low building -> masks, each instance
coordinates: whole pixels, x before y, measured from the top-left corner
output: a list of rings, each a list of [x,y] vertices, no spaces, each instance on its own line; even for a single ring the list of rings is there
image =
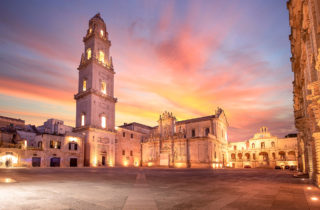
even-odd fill
[[[10,118],[11,117],[0,116],[0,128],[3,127],[9,127],[7,126],[16,127],[24,127],[25,125],[25,121],[20,119]]]
[[[10,126],[1,127],[0,132],[0,168],[3,167],[82,167],[84,162],[84,148],[83,137],[81,134],[70,132],[61,132],[64,134],[58,134],[52,130],[51,131],[47,130],[48,133],[41,133],[33,126],[29,125],[22,127],[14,126],[10,125]],[[58,121],[59,125],[63,125],[63,121]],[[57,123],[49,123],[54,126]],[[50,122],[50,120],[46,121]]]
[[[266,127],[262,127],[259,132],[254,135],[254,137],[246,141],[240,142],[229,142],[229,146],[228,151],[229,155],[228,160],[230,166],[236,168],[251,167],[253,168],[258,167],[262,167],[273,168],[276,166],[284,167],[287,166],[298,166],[298,152],[297,139],[296,135],[289,135],[285,138],[280,138],[271,135],[271,134]]]
[[[0,168],[3,167],[83,167],[83,155],[84,153],[83,138],[81,135],[74,133],[68,133],[65,135],[39,134],[35,137],[35,142],[36,146],[33,147],[26,144],[27,140],[23,140],[18,143],[14,144],[5,144],[0,147]]]
[[[73,127],[65,125],[64,126],[64,122],[62,120],[54,119],[48,119],[45,123],[44,121],[44,125],[38,126],[37,129],[40,133],[57,134],[64,134],[73,130]]]

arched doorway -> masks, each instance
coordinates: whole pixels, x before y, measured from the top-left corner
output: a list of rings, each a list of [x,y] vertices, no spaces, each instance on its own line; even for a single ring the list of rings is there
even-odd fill
[[[259,155],[259,162],[260,166],[269,166],[269,157],[267,152],[260,152]]]
[[[247,161],[251,160],[250,159],[250,155],[251,154],[247,153],[245,155]]]
[[[5,168],[7,168],[17,166],[18,162],[18,158],[17,154],[16,154],[12,152],[2,152],[4,153],[0,153],[0,167]]]
[[[287,156],[288,160],[294,161],[296,158],[295,151],[289,151]]]
[[[279,154],[279,156],[280,160],[285,161],[286,159],[286,155],[284,151],[280,151]]]
[[[236,156],[235,153],[232,153],[231,156],[231,160],[234,161],[236,160]]]

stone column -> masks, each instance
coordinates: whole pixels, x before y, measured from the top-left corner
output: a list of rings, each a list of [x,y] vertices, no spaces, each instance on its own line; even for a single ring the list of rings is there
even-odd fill
[[[313,133],[314,142],[315,154],[315,158],[316,162],[315,164],[316,168],[315,173],[315,180],[318,186],[320,186],[320,132],[315,132],[316,133]]]

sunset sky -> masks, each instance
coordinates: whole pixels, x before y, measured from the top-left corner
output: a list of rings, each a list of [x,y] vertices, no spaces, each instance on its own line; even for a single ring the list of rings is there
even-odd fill
[[[73,97],[77,90],[78,67],[84,47],[82,39],[86,32],[89,20],[99,11],[106,23],[112,45],[111,50],[115,72],[115,95],[118,99],[116,106],[116,125],[134,121],[150,125],[156,125],[160,113],[166,110],[172,112],[180,120],[213,114],[217,106],[225,110],[230,126],[228,131],[229,141],[245,140],[252,137],[261,126],[267,126],[272,134],[282,137],[289,133],[295,132],[292,103],[292,87],[293,73],[291,73],[288,13],[285,0],[273,0],[183,1],[155,1],[151,0],[137,1],[10,1],[5,0],[0,2],[0,115],[24,119],[28,123],[39,125],[49,118],[56,118],[64,120],[66,124],[74,126],[75,118],[75,102]]]

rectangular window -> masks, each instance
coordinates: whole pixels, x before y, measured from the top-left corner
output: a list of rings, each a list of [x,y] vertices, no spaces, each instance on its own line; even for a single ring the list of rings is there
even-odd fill
[[[89,47],[87,50],[87,60],[91,59],[91,49]]]
[[[69,144],[69,150],[71,150],[71,148],[72,144],[70,142]]]
[[[54,148],[52,139],[50,142],[50,148]]]
[[[107,117],[103,116],[101,118],[101,126],[102,128],[106,128],[106,118]]]
[[[77,150],[78,146],[76,142],[74,145],[74,150]]]
[[[106,83],[107,82],[103,81],[101,83],[101,92],[104,94],[106,94]]]
[[[86,91],[87,87],[87,81],[85,80],[83,80],[83,91]]]
[[[131,134],[131,138],[133,138],[133,134]]]
[[[122,155],[125,155],[125,150],[123,150],[122,153]]]
[[[192,137],[195,137],[195,129],[192,129]]]
[[[125,137],[125,132],[123,132],[123,137]]]
[[[99,53],[99,60],[100,62],[104,63],[104,52],[100,50]]]
[[[133,156],[133,151],[131,149],[130,154],[130,156]]]
[[[81,126],[84,126],[85,124],[85,115],[83,113],[81,116]]]
[[[61,142],[59,140],[57,143],[57,149],[60,149],[61,147]]]

